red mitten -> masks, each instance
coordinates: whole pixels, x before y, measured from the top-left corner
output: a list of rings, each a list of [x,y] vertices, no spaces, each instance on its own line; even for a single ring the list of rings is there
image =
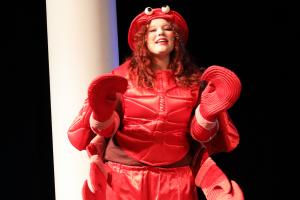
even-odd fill
[[[115,108],[117,102],[116,93],[123,93],[126,91],[128,83],[126,79],[124,77],[116,75],[110,74],[103,74],[94,79],[90,85],[88,89],[88,100],[91,107],[93,111],[93,118],[98,121],[101,122],[108,120],[112,115]]]
[[[228,109],[236,102],[240,95],[241,89],[241,84],[239,79],[235,73],[226,68],[219,66],[209,66],[204,72],[200,80],[207,83],[206,87],[203,91],[201,95],[200,103],[200,107],[199,109],[202,117],[209,121],[215,121],[218,113]]]
[[[98,155],[102,157],[102,159],[107,145],[107,143],[104,137],[100,136],[101,135],[96,135],[90,142],[90,144],[86,146],[86,151],[87,153],[89,158],[90,158],[94,155]]]
[[[239,186],[236,182],[228,179],[227,177],[210,157],[208,157],[201,165],[199,170],[196,176],[195,182],[197,186],[201,188],[207,200],[215,200],[219,199],[234,200],[244,200],[244,196],[242,191]]]

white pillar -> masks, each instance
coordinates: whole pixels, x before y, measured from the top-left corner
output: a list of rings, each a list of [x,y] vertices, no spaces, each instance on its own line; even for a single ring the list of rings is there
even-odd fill
[[[111,69],[119,64],[116,11],[116,5],[115,0],[46,0],[47,12],[47,19],[48,39],[51,104],[52,129],[55,181],[55,192],[56,200],[81,200],[81,190],[85,179],[87,178],[89,169],[89,162],[85,151],[80,152],[72,146],[67,137],[67,130],[78,113],[86,97],[88,85],[97,74],[111,71]]]

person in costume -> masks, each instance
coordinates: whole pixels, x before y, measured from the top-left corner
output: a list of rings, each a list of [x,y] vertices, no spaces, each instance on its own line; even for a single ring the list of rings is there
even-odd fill
[[[197,67],[191,60],[185,48],[188,38],[189,30],[186,22],[182,16],[167,5],[160,8],[154,8],[148,7],[134,18],[130,25],[128,35],[128,42],[133,54],[126,61],[109,73],[99,75],[90,83],[87,93],[87,97],[82,108],[68,130],[68,137],[72,145],[79,150],[86,150],[90,160],[90,173],[82,188],[82,195],[84,200],[121,199],[151,200],[157,199],[180,200],[198,200],[197,187],[200,187],[208,200],[225,199],[244,200],[243,192],[236,182],[228,178],[210,157],[217,152],[231,152],[239,143],[239,134],[228,114],[227,110],[238,100],[241,90],[241,82],[235,73],[225,67],[213,65],[205,69]]]

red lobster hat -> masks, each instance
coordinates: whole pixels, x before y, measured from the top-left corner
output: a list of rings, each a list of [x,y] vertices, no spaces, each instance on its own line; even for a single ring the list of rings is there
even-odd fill
[[[135,17],[131,23],[128,34],[128,42],[131,49],[134,50],[135,48],[134,35],[138,32],[142,25],[146,25],[146,24],[150,23],[151,20],[158,18],[162,18],[175,24],[179,27],[179,33],[183,39],[183,40],[186,45],[188,38],[188,32],[189,32],[187,24],[183,17],[177,12],[172,10],[171,11],[169,6],[164,6],[161,8],[156,8],[152,9],[151,7],[147,7],[144,11]]]

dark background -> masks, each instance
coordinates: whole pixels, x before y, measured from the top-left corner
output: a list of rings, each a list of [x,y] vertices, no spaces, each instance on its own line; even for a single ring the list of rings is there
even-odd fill
[[[243,88],[240,99],[229,111],[240,133],[241,138],[240,145],[232,153],[215,155],[214,159],[223,171],[232,179],[239,183],[244,192],[246,200],[255,200],[279,198],[282,191],[276,189],[283,186],[282,174],[278,166],[282,166],[282,160],[285,156],[284,149],[280,135],[287,133],[288,129],[279,125],[285,122],[280,117],[288,104],[292,104],[295,98],[288,99],[292,92],[291,86],[297,81],[291,77],[295,68],[294,59],[298,52],[299,32],[296,28],[299,11],[295,6],[287,3],[265,3],[250,1],[194,1],[117,0],[120,59],[121,63],[130,53],[127,43],[127,32],[131,20],[147,6],[158,7],[167,4],[182,14],[188,23],[190,30],[188,48],[195,62],[200,66],[207,67],[214,64],[225,66],[233,70],[240,77]],[[23,199],[54,199],[54,183],[51,126],[50,99],[48,63],[46,11],[45,0],[32,0],[18,3],[14,7],[15,15],[10,18],[8,30],[13,30],[12,39],[4,38],[4,46],[9,53],[5,69],[9,69],[7,76],[3,74],[2,79],[6,78],[3,86],[6,93],[4,100],[5,120],[3,135],[4,139],[3,166],[5,190],[12,199],[19,197]]]

